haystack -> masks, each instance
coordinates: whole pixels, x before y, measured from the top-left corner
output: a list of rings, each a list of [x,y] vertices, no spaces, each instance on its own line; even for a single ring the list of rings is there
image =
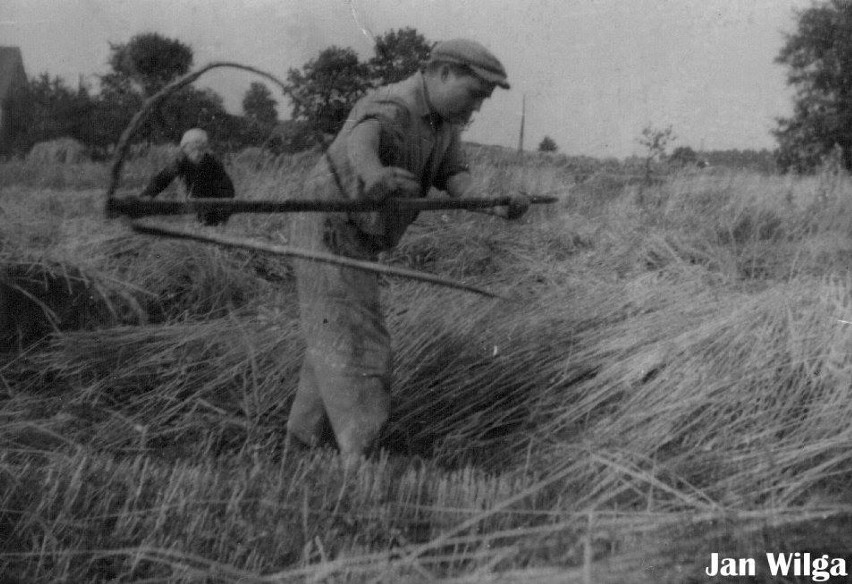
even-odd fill
[[[37,163],[63,163],[68,164],[85,162],[90,160],[86,147],[80,142],[70,137],[64,137],[53,140],[38,143],[33,146],[27,156],[27,161]]]

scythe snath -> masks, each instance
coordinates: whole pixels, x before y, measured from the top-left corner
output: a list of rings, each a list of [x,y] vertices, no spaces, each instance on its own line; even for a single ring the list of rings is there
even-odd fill
[[[455,199],[445,198],[425,199],[393,198],[382,201],[359,200],[355,201],[294,199],[281,201],[265,200],[243,200],[207,198],[189,199],[185,201],[158,201],[133,197],[111,198],[107,204],[107,214],[111,216],[124,216],[135,218],[156,215],[177,215],[209,210],[223,210],[232,213],[283,213],[306,212],[362,212],[379,211],[394,212],[398,211],[475,210],[510,205],[511,197],[487,198],[461,198]],[[530,196],[530,204],[544,204],[553,203],[559,200],[554,197]]]

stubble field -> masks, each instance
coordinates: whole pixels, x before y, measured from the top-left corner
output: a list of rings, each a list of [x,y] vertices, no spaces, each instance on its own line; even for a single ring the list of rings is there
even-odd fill
[[[852,467],[852,276],[852,182],[828,171],[806,178],[709,169],[671,174],[650,182],[613,168],[580,169],[564,158],[504,153],[474,148],[473,168],[487,194],[555,193],[561,201],[513,223],[466,212],[423,213],[386,261],[489,288],[509,298],[496,300],[393,278],[383,281],[384,301],[395,356],[392,418],[381,438],[382,452],[344,478],[332,444],[311,453],[286,451],[282,434],[302,353],[293,280],[286,258],[133,234],[122,221],[103,219],[102,207],[108,169],[99,164],[40,166],[15,161],[0,165],[0,261],[4,267],[1,324],[16,327],[0,354],[0,582],[703,582],[710,553],[742,558],[789,550],[848,558]],[[297,198],[311,154],[265,165],[231,163],[240,198]],[[286,216],[236,216],[222,232],[286,244]],[[133,193],[161,162],[142,158],[126,167],[124,188]],[[162,220],[197,229],[190,218]]]

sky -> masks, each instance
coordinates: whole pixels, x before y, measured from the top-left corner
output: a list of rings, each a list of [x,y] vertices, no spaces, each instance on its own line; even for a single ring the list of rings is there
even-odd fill
[[[46,72],[75,86],[81,77],[96,86],[97,75],[108,72],[109,43],[124,43],[137,33],[156,32],[192,46],[196,66],[223,59],[253,66],[284,80],[289,68],[299,68],[329,45],[353,47],[365,60],[373,55],[373,38],[393,29],[413,27],[431,41],[460,37],[474,38],[490,49],[504,64],[512,87],[510,91],[496,90],[465,134],[465,140],[517,148],[524,97],[526,102],[525,149],[533,149],[548,134],[565,154],[620,158],[643,151],[638,141],[644,127],[673,128],[675,146],[689,146],[697,150],[774,148],[775,118],[791,114],[793,91],[786,85],[784,68],[774,62],[786,35],[795,31],[795,11],[810,7],[812,0],[1,0],[0,5],[0,45],[20,47],[29,77]],[[219,69],[203,75],[196,84],[216,90],[236,113],[250,83],[262,79],[234,69]],[[281,118],[289,117],[290,103],[272,86]]]

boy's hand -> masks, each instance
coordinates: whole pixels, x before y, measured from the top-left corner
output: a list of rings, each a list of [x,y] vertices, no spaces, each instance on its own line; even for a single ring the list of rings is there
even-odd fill
[[[392,196],[412,198],[421,196],[421,186],[415,175],[404,169],[397,167],[382,167],[377,171],[362,178],[363,193],[369,200],[382,201]]]
[[[509,205],[505,209],[505,213],[504,217],[508,220],[514,220],[523,216],[528,210],[531,204],[531,201],[529,197],[523,194],[512,195]]]

